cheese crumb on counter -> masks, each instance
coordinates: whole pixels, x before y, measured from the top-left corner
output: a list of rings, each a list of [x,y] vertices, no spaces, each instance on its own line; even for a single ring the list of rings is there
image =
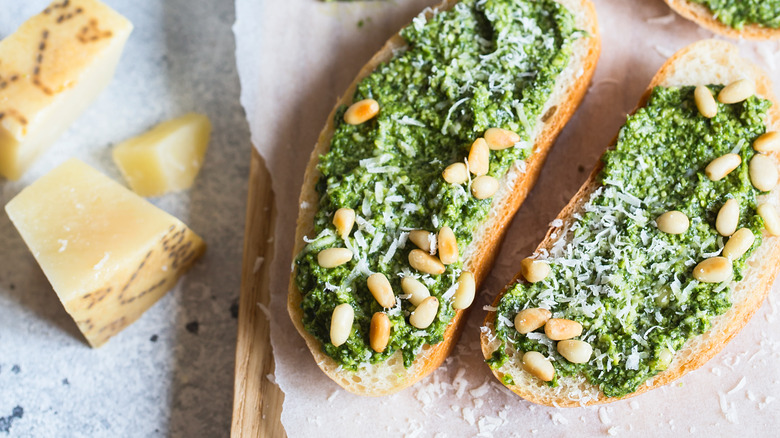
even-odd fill
[[[190,113],[178,118],[161,123],[146,133],[123,142],[116,146],[113,151],[113,159],[133,191],[142,196],[157,196],[173,191],[183,190],[191,187],[203,164],[211,133],[211,124],[207,116],[194,113]]]

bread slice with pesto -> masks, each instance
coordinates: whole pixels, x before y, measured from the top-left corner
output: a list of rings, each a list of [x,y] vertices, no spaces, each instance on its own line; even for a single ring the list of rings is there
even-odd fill
[[[763,135],[779,127],[780,113],[768,76],[759,67],[740,57],[735,46],[722,41],[702,40],[679,51],[664,64],[652,80],[638,106],[583,186],[554,220],[545,237],[524,268],[496,298],[481,330],[482,353],[497,378],[520,397],[542,405],[573,407],[612,402],[668,384],[711,359],[742,328],[765,299],[776,276],[780,259],[780,241],[776,213],[778,201],[777,172],[778,151],[767,150],[775,134]],[[746,87],[742,96],[756,94],[739,103],[717,104],[714,119],[705,117],[715,104],[704,92],[728,102],[735,87],[720,95],[721,88],[734,82]],[[730,201],[738,203],[737,217],[724,206]]]
[[[718,5],[718,2],[682,0],[665,0],[669,7],[682,16],[713,32],[735,39],[770,40],[780,38],[780,21],[778,17],[780,9],[780,0],[767,0],[758,5],[745,2],[735,1],[731,8],[726,7],[723,11],[711,9],[711,5]],[[745,12],[740,13],[739,8],[756,8],[754,17],[744,16]],[[759,21],[763,16],[771,25],[763,24]]]
[[[582,99],[592,78],[601,46],[594,6],[589,0],[531,0],[447,1],[433,9],[427,9],[387,43],[361,70],[332,111],[310,158],[302,187],[287,311],[320,367],[331,379],[352,393],[374,396],[394,393],[417,382],[439,366],[455,346],[470,300],[457,290],[461,279],[467,292],[475,292],[489,271],[507,225],[535,182],[553,142]],[[421,304],[419,290],[436,298],[437,307]],[[491,144],[481,139],[489,128],[503,128],[492,131]],[[501,135],[510,144],[495,145]],[[373,276],[374,289],[368,289],[369,277]],[[476,179],[487,169],[489,178]]]

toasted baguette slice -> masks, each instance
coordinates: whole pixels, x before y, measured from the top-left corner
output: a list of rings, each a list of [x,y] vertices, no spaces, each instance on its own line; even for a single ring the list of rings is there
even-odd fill
[[[705,5],[685,0],[665,0],[669,7],[682,16],[713,32],[735,39],[765,40],[780,39],[780,29],[776,29],[765,27],[755,24],[746,25],[741,29],[736,29],[731,27],[716,19],[711,10]]]
[[[633,396],[667,384],[702,365],[720,351],[725,345],[747,322],[767,296],[777,273],[777,265],[780,260],[780,237],[771,237],[764,231],[764,241],[748,261],[744,273],[744,279],[733,287],[733,306],[725,313],[712,319],[711,329],[703,334],[688,340],[675,355],[668,368],[643,384],[637,391],[621,398],[607,397],[594,385],[590,384],[583,376],[560,378],[558,387],[552,387],[524,371],[521,363],[522,353],[506,351],[511,356],[501,368],[492,371],[502,383],[505,375],[511,374],[514,384],[507,387],[523,398],[532,402],[549,406],[572,407],[606,403]],[[724,84],[745,78],[755,79],[757,95],[774,102],[768,113],[767,129],[776,128],[780,119],[780,109],[772,90],[770,79],[760,68],[739,56],[737,48],[725,41],[705,40],[693,44],[679,51],[663,65],[640,100],[638,108],[645,104],[655,86],[670,86]],[[595,190],[600,187],[597,178],[603,166],[601,160],[588,179],[557,217],[565,225],[575,213],[579,212]],[[484,357],[489,359],[500,343],[493,330],[497,312],[488,312],[481,336],[481,344]],[[550,235],[563,231],[562,226],[550,228],[535,252],[551,248],[555,239]],[[510,285],[496,297],[493,305],[497,306],[507,289],[517,281],[523,281],[519,272]],[[775,188],[772,192],[758,199],[778,199],[780,188]],[[614,147],[616,139],[610,147]]]
[[[557,80],[550,98],[541,112],[543,120],[536,120],[536,130],[533,134],[534,145],[533,152],[526,162],[524,173],[514,165],[501,181],[499,192],[494,195],[490,216],[475,233],[472,245],[462,250],[464,269],[473,272],[478,287],[489,271],[508,223],[536,181],[547,154],[557,136],[583,98],[594,72],[600,51],[600,40],[595,9],[590,0],[555,0],[565,6],[575,17],[576,27],[589,33],[575,42],[569,64],[561,73]],[[340,365],[322,351],[320,342],[305,330],[302,320],[302,293],[295,287],[295,269],[291,277],[288,299],[288,311],[295,326],[306,342],[319,367],[333,380],[350,392],[361,395],[376,396],[391,394],[415,383],[437,368],[453,349],[465,319],[463,310],[458,310],[444,333],[444,341],[434,346],[426,345],[410,367],[405,369],[400,351],[383,363],[368,365],[356,371],[341,370]],[[379,65],[390,60],[394,52],[406,44],[400,35],[396,34],[386,42],[382,49],[365,65],[337,103],[318,139],[306,170],[299,205],[318,205],[319,198],[314,187],[320,175],[317,168],[319,156],[328,152],[334,128],[333,119],[338,107],[350,103],[358,82],[369,74]],[[313,219],[316,212],[312,209],[300,209],[298,218],[293,258],[306,246],[303,237],[314,233]],[[449,10],[457,1],[446,0],[438,6],[438,10]],[[510,188],[509,179],[514,177],[514,183]]]

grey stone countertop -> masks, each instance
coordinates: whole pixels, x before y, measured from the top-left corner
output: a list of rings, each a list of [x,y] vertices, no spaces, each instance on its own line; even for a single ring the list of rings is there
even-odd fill
[[[76,157],[120,182],[122,177],[110,158],[112,145],[143,132],[160,122],[193,111],[208,114],[214,127],[205,165],[191,190],[149,199],[156,205],[183,220],[209,244],[207,252],[181,281],[140,319],[99,349],[90,348],[60,303],[47,280],[4,211],[0,211],[0,437],[70,437],[227,436],[230,429],[235,345],[247,181],[251,148],[247,124],[240,104],[233,32],[234,2],[217,0],[103,0],[135,24],[113,81],[94,103],[39,161],[18,181],[0,180],[0,207],[26,186],[69,158]],[[0,0],[0,39],[14,32],[25,20],[43,10],[50,0]]]

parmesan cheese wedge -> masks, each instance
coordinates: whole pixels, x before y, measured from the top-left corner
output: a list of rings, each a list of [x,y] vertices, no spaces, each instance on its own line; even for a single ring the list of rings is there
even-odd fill
[[[113,151],[113,158],[131,188],[141,196],[158,196],[170,191],[182,190],[191,187],[202,166],[209,141],[211,124],[207,116],[199,114],[191,113],[160,124],[148,132],[119,144]]]
[[[172,287],[205,250],[205,243],[183,223],[97,171],[77,160],[71,159],[38,180],[18,194],[4,208],[44,272],[64,306],[91,345],[97,348],[134,321]]]
[[[59,138],[62,133],[77,119],[111,80],[127,39],[133,28],[132,24],[119,14],[97,0],[64,0],[54,2],[41,13],[25,22],[17,31],[0,42],[0,175],[13,180],[18,179],[39,155]]]

